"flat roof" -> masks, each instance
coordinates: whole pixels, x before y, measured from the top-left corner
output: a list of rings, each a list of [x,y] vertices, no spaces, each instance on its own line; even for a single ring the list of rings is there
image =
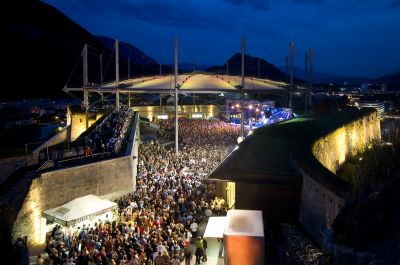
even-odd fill
[[[264,237],[264,228],[263,224],[262,211],[256,210],[238,210],[234,209],[227,212],[227,216],[226,225],[224,233],[226,235],[241,236],[245,236]]]

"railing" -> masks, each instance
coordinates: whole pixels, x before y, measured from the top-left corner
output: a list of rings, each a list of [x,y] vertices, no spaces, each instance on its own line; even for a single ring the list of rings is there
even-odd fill
[[[42,144],[46,142],[47,141],[41,141],[39,142],[26,143],[25,146],[25,155],[27,158],[28,154],[28,149],[30,152],[30,154],[33,154],[38,147],[42,145]],[[32,145],[36,145],[34,149],[29,150],[28,147]]]
[[[54,163],[54,167],[58,168],[72,166],[83,164],[100,161],[101,160],[106,158],[110,158],[115,156],[113,153],[109,152],[105,152],[103,153],[99,153],[87,156],[82,156],[68,159],[64,160],[56,161]]]
[[[83,164],[97,162],[104,159],[109,158],[115,157],[115,154],[114,154],[110,152],[107,152],[103,153],[99,153],[87,156],[81,156],[73,158],[62,160],[57,161],[55,160],[48,160],[43,163],[36,171],[37,172],[45,170],[50,168],[52,169],[63,168],[73,166],[81,165]]]
[[[38,172],[47,168],[53,167],[54,165],[54,161],[52,160],[48,160],[46,161],[35,171]]]
[[[68,141],[68,146],[69,144],[68,131],[70,127],[70,125],[67,125],[67,126],[47,140],[45,141],[35,149],[32,152],[32,154],[37,153],[46,148],[47,150],[47,157],[49,160],[49,147],[55,145],[59,143],[52,143],[53,141],[63,133],[67,133],[67,134],[64,141]]]

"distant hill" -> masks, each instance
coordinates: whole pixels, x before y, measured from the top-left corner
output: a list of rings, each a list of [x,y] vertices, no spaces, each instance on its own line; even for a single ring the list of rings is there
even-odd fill
[[[1,62],[3,71],[3,76],[1,89],[4,90],[0,94],[0,101],[22,98],[30,98],[66,96],[61,90],[79,57],[85,42],[99,50],[107,49],[88,32],[56,9],[41,1],[29,0],[27,1],[11,1],[7,6],[7,13],[12,14],[5,23],[5,30],[2,35],[8,39],[3,42],[3,56]]]
[[[375,80],[377,81],[385,83],[394,84],[400,84],[400,71],[399,73],[386,76],[381,77]]]
[[[41,1],[35,0],[26,0],[24,1],[12,1],[7,4],[7,12],[13,15],[4,23],[3,35],[7,37],[7,41],[3,41],[3,56],[1,62],[3,71],[2,75],[7,78],[2,79],[0,102],[15,99],[49,97],[54,98],[67,96],[62,90],[69,78],[68,86],[82,86],[82,64],[79,60],[84,44],[89,44],[88,68],[89,82],[98,83],[100,78],[99,67],[99,54],[103,53],[104,81],[115,79],[115,60],[111,56],[115,40],[105,37],[96,37],[80,26],[55,8]],[[122,79],[127,77],[127,57],[132,55],[131,66],[131,76],[159,74],[159,66],[156,61],[129,43],[120,42],[120,75]],[[163,73],[169,73],[173,70],[167,66],[163,66]]]
[[[148,56],[136,47],[131,44],[126,42],[120,41],[120,45],[119,50],[120,56],[124,58],[128,58],[129,57],[131,61],[131,63],[143,65],[154,64],[158,64],[154,59]],[[105,36],[95,36],[97,40],[105,46],[110,51],[114,49],[115,41],[116,40]]]
[[[245,76],[258,76],[258,60],[260,60],[260,77],[280,81],[285,81],[286,77],[285,73],[280,70],[276,67],[265,60],[261,58],[253,57],[249,55],[245,55]],[[229,74],[236,75],[241,75],[241,54],[236,52],[228,61],[229,65]],[[226,63],[222,66],[213,66],[207,69],[208,72],[212,72],[216,73],[225,74],[227,69]]]
[[[193,70],[193,63],[187,62],[180,62],[178,67],[181,71],[188,72],[192,72]],[[211,65],[203,64],[199,64],[195,63],[194,68],[195,66],[195,71],[203,71],[207,70],[210,66]],[[167,65],[171,67],[172,68],[174,68],[174,63],[171,63]]]

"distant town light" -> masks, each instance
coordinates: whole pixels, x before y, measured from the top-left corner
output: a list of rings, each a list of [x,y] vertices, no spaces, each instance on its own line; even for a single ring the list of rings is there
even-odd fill
[[[159,114],[158,116],[157,114],[157,119],[164,120],[168,119],[168,115],[166,114]]]
[[[203,118],[203,114],[201,113],[192,113],[192,118],[195,119],[199,119]]]

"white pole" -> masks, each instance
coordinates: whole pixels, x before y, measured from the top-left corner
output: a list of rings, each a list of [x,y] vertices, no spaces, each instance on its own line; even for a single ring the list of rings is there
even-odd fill
[[[314,53],[313,48],[310,48],[310,65],[309,82],[309,103],[310,109],[311,111],[312,99],[312,93],[311,95],[312,87],[313,65],[313,61]]]
[[[86,129],[88,129],[88,109],[89,105],[88,92],[86,87],[84,87],[84,103],[85,111]]]
[[[288,66],[288,58],[289,57],[285,56],[285,82],[288,83],[288,77],[289,73]]]
[[[103,55],[102,52],[99,56],[100,66],[100,83],[102,86],[103,82]]]
[[[245,40],[243,36],[242,39],[242,50],[241,48],[242,55],[241,74],[241,127],[240,136],[243,137],[244,137],[244,95],[245,75],[244,71],[245,49]]]
[[[289,100],[289,108],[292,108],[292,100],[293,82],[293,65],[294,57],[294,43],[295,42],[291,41],[290,46],[290,83]]]
[[[227,64],[226,74],[229,75],[229,59],[228,57]]]
[[[83,54],[83,86],[86,87],[88,86],[88,47],[86,43],[84,46],[82,56]]]
[[[88,85],[88,48],[87,44],[84,45],[83,54],[83,81],[84,97],[84,101],[86,125],[85,124],[87,130],[88,128],[88,110],[89,104],[87,87]]]
[[[197,94],[193,93],[193,100],[194,112],[196,112],[196,106],[195,99],[196,95]]]
[[[116,39],[115,44],[115,60],[116,60],[115,64],[116,68],[115,67],[116,73],[116,110],[119,111],[120,107],[119,90],[118,91],[119,83],[119,41],[120,40]]]
[[[128,57],[127,67],[128,69],[127,68],[128,73],[127,74],[129,80],[130,78],[130,58]]]
[[[177,156],[178,154],[178,130],[179,132],[178,125],[178,40],[176,36],[175,39],[174,45],[175,47],[174,52],[175,72],[174,84],[175,88],[175,152]]]
[[[308,81],[308,54],[306,51],[305,56],[305,80],[306,86],[307,88]],[[304,93],[305,103],[305,107],[304,114],[307,115],[307,103],[308,105],[307,99],[308,93],[307,89],[306,89]]]

